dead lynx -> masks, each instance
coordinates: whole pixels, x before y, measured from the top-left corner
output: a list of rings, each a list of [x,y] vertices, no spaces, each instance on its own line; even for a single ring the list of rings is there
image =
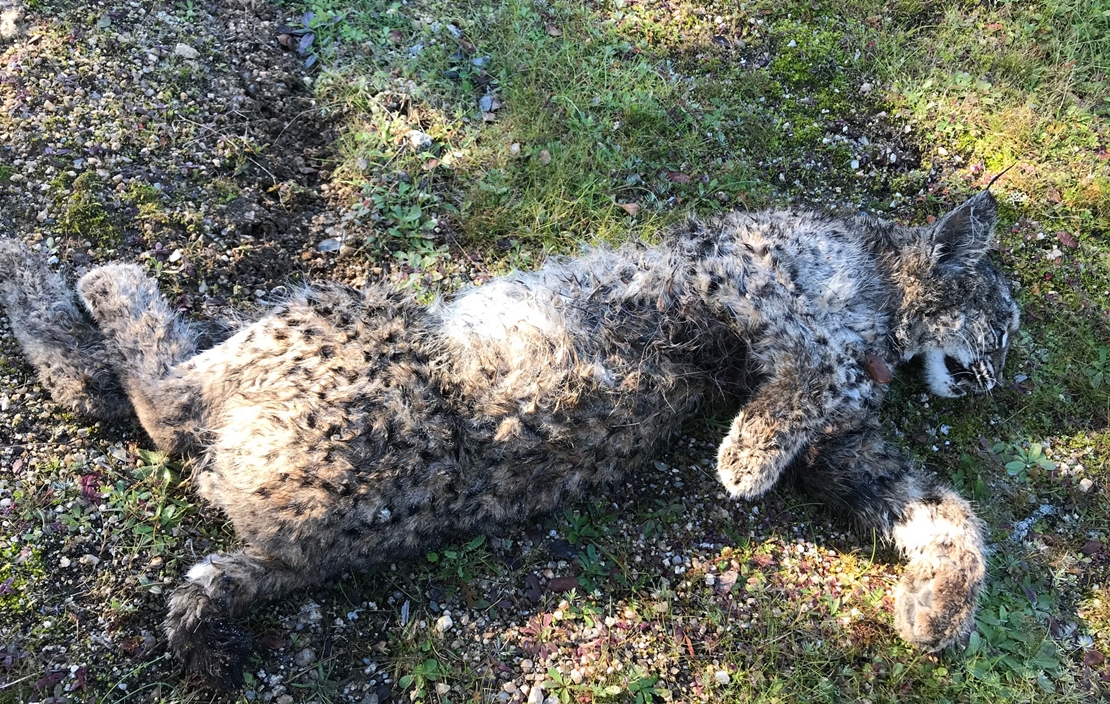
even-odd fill
[[[198,331],[175,315],[139,266],[111,264],[83,275],[74,294],[30,252],[9,240],[0,240],[3,303],[24,352],[58,402],[92,416],[114,419],[134,412],[159,448],[197,457],[196,480],[201,495],[230,515],[245,549],[209,556],[192,568],[170,600],[166,631],[172,651],[211,681],[236,682],[250,641],[232,619],[255,603],[351,570],[371,569],[467,534],[521,521],[643,466],[694,412],[729,395],[742,404],[718,452],[718,475],[732,494],[753,499],[769,489],[789,466],[807,490],[860,525],[890,538],[909,559],[896,596],[896,627],[906,639],[928,650],[941,649],[969,630],[985,572],[984,547],[977,520],[966,502],[925,475],[882,437],[876,415],[891,365],[921,356],[929,389],[942,397],[989,391],[996,384],[1019,317],[1007,283],[985,257],[996,221],[995,199],[984,191],[930,227],[908,228],[868,218],[840,220],[793,212],[736,213],[678,227],[663,246],[628,245],[550,261],[537,272],[511,274],[427,307],[381,285],[358,291],[333,285],[307,287],[210,350],[198,351]]]

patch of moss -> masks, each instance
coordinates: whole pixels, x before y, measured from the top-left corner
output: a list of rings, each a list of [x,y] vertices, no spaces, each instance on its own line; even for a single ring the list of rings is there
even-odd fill
[[[151,185],[143,182],[136,181],[129,184],[123,195],[123,199],[135,207],[137,211],[136,219],[140,221],[160,223],[164,224],[167,220],[162,204],[161,193]]]
[[[13,544],[0,550],[0,588],[0,611],[13,615],[25,613],[36,608],[36,600],[28,591],[28,587],[46,574],[41,562],[41,549],[33,548],[18,549]]]
[[[159,203],[161,197],[160,192],[153,185],[143,182],[135,181],[129,184],[124,194],[124,198],[137,206]]]
[[[66,209],[59,223],[61,233],[90,240],[98,246],[109,247],[118,245],[120,236],[119,227],[114,221],[107,209],[100,194],[102,185],[95,173],[88,171],[78,176],[72,184],[72,191],[66,203]]]
[[[216,178],[211,183],[211,187],[215,192],[220,203],[225,204],[231,202],[240,195],[241,191],[239,187],[233,180],[226,178]]]
[[[11,177],[15,172],[14,167],[8,165],[0,164],[0,183],[8,183]]]

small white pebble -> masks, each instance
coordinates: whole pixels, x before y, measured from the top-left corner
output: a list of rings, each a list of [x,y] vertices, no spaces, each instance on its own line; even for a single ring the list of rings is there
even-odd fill
[[[316,661],[316,652],[310,648],[304,648],[295,655],[294,662],[301,668],[307,667]]]
[[[443,633],[449,630],[453,627],[453,621],[449,613],[445,613],[436,621],[436,629],[439,633]]]
[[[531,688],[529,695],[527,700],[528,704],[543,704],[544,700],[544,695],[542,687],[538,685]]]
[[[175,48],[174,53],[177,55],[189,60],[198,58],[199,53],[195,48],[183,43],[178,43]]]

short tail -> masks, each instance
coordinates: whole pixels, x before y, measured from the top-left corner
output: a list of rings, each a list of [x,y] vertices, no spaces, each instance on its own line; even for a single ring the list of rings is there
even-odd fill
[[[199,676],[213,689],[230,690],[242,683],[243,666],[250,653],[250,638],[233,619],[244,613],[256,602],[283,595],[295,589],[321,580],[323,575],[310,571],[292,569],[277,559],[248,547],[235,553],[210,555],[190,569],[183,584],[174,592],[169,601],[169,612],[164,626],[170,648],[192,674]]]
[[[114,369],[103,335],[78,302],[73,291],[58,274],[49,270],[42,257],[21,243],[0,237],[0,303],[6,311],[12,330],[26,358],[36,370],[41,383],[58,403],[81,415],[95,419],[110,420],[133,415],[132,406]]]

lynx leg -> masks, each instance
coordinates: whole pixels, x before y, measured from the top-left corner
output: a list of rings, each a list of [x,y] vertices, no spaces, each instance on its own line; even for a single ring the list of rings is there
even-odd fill
[[[808,492],[843,513],[865,531],[875,530],[896,545],[909,561],[895,593],[895,627],[903,638],[927,651],[936,651],[954,643],[972,630],[978,597],[986,577],[985,548],[980,525],[969,504],[952,490],[936,483],[881,437],[876,423],[834,439],[810,452],[805,466],[798,471],[798,478]]]
[[[164,378],[173,366],[195,355],[197,332],[174,313],[162,297],[154,281],[135,265],[113,264],[90,271],[77,282],[79,296],[110,342],[123,356],[122,364],[128,369],[127,376],[151,380]]]
[[[782,472],[810,440],[802,413],[789,407],[791,398],[797,393],[795,381],[780,378],[764,385],[733,420],[729,432],[718,449],[718,476],[728,491],[734,496],[750,499],[760,496],[771,488],[778,480]]]
[[[802,323],[784,324],[764,336],[764,342],[752,349],[766,370],[766,379],[736,417],[718,452],[718,476],[732,495],[744,498],[754,498],[768,491],[799,453],[826,429],[877,405],[874,383],[867,376],[861,363],[845,353],[834,353],[831,346],[807,347],[803,336],[797,333]]]
[[[196,354],[199,335],[195,328],[178,318],[159,293],[155,282],[137,266],[116,264],[94,269],[77,282],[78,295],[102,331],[118,376],[145,429],[159,447],[167,451],[183,451],[196,439],[202,420],[198,393],[188,379],[174,373],[174,367]]]
[[[27,359],[37,371],[40,381],[58,403],[84,416],[106,420],[121,418],[132,414],[131,405],[109,359],[103,336],[92,320],[80,308],[73,292],[60,275],[49,270],[40,256],[18,242],[0,238],[0,302],[6,310],[13,331]]]
[[[186,582],[175,591],[169,600],[169,611],[164,626],[170,647],[191,672],[201,677],[214,688],[228,690],[241,684],[243,663],[250,653],[250,640],[248,634],[232,620],[246,611],[253,602],[279,596],[309,583],[319,581],[324,575],[292,570],[278,559],[248,548],[235,553],[210,555],[190,569],[186,576]]]

